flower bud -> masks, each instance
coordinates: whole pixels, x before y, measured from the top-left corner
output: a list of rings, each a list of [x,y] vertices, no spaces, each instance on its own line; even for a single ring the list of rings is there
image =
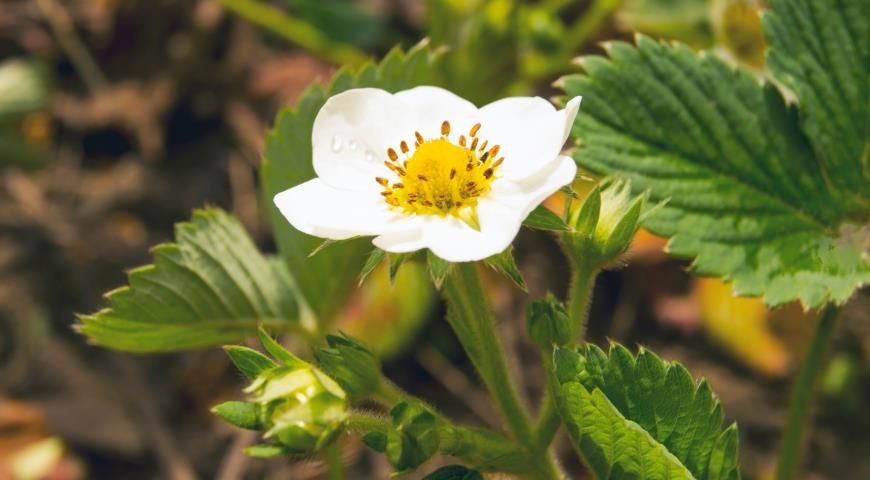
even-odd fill
[[[333,441],[342,430],[348,409],[347,395],[338,384],[324,373],[293,355],[263,333],[261,339],[274,360],[246,347],[227,347],[231,359],[244,374],[254,381],[244,390],[250,397],[248,403],[228,402],[214,408],[213,412],[228,422],[241,427],[264,431],[264,437],[271,443],[259,446],[257,456],[269,456],[275,454],[302,454],[319,450]]]
[[[534,301],[527,307],[527,329],[529,336],[539,347],[548,351],[555,345],[563,345],[571,342],[571,329],[569,317],[564,307],[551,293],[544,299]]]
[[[633,197],[630,193],[630,187],[627,182],[617,181],[602,187],[598,186],[592,190],[582,204],[569,214],[569,225],[573,230],[562,235],[567,252],[574,262],[599,267],[603,266],[623,254],[629,246],[640,224],[646,198],[645,194]]]
[[[349,336],[342,334],[342,336],[328,335],[326,339],[329,348],[316,348],[314,354],[318,366],[339,384],[352,400],[360,399],[377,392],[381,385],[381,379],[380,362],[368,348]]]

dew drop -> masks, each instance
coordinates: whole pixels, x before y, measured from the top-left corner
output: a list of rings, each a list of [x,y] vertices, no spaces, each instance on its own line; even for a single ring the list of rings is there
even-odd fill
[[[332,140],[332,151],[336,153],[340,152],[342,148],[343,143],[343,139],[339,136],[335,135]]]
[[[352,151],[356,151],[358,148],[358,144],[355,140],[351,140],[348,145],[349,149]]]
[[[372,151],[368,150],[365,154],[365,161],[368,163],[375,163],[376,161],[374,153]]]

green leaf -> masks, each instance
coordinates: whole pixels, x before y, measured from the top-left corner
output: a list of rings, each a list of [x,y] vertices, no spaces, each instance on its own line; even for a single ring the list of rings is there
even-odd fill
[[[371,249],[370,240],[360,239],[334,244],[310,259],[307,254],[321,244],[322,240],[299,232],[292,228],[273,204],[272,197],[278,193],[315,177],[311,155],[311,137],[314,118],[328,97],[352,88],[374,87],[397,91],[433,82],[431,70],[437,56],[427,45],[422,43],[405,53],[397,49],[390,52],[378,66],[368,65],[355,73],[343,68],[336,74],[327,88],[312,87],[307,90],[294,108],[284,110],[278,115],[275,126],[267,136],[265,156],[261,171],[261,177],[274,228],[278,248],[291,273],[317,318],[322,322],[328,322],[344,304],[350,292],[357,285],[357,277],[365,260],[367,251]]]
[[[467,467],[460,465],[450,465],[442,467],[435,471],[423,477],[423,480],[483,480],[483,477],[481,473],[475,470],[468,469]]]
[[[706,480],[738,479],[736,426],[732,425],[722,432],[723,412],[705,380],[695,383],[686,369],[675,362],[664,362],[648,350],[642,349],[636,357],[619,344],[612,344],[608,355],[595,346],[585,346],[576,351],[556,348],[554,359],[560,387],[556,397],[560,412],[572,441],[594,472],[602,478],[680,478]]]
[[[430,250],[427,250],[427,259],[428,269],[432,280],[436,288],[440,289],[447,276],[450,272],[452,267],[452,263],[440,258]]]
[[[277,366],[273,361],[264,355],[248,347],[232,345],[234,346],[225,346],[224,349],[233,363],[248,379],[253,380],[263,372]]]
[[[487,265],[506,276],[524,291],[527,291],[527,286],[521,272],[516,264],[513,254],[513,246],[510,246],[500,253],[489,257],[484,260]]]
[[[523,222],[524,226],[531,228],[558,231],[567,231],[569,228],[563,219],[542,205],[539,205],[529,214]]]
[[[772,0],[763,20],[764,30],[769,43],[768,65],[775,77],[796,94],[801,111],[801,123],[812,142],[829,182],[845,196],[854,195],[846,200],[854,203],[857,210],[866,214],[870,190],[870,92],[870,0],[843,0],[833,3],[826,0]]]
[[[216,406],[212,410],[213,413],[232,425],[245,429],[254,430],[260,430],[262,426],[259,420],[259,410],[256,404],[234,401],[229,401]]]
[[[80,316],[78,328],[94,343],[115,349],[134,352],[176,351],[222,344],[240,340],[252,335],[260,323],[284,329],[298,327],[298,310],[291,287],[259,252],[238,221],[222,210],[210,208],[194,211],[192,221],[175,225],[176,243],[157,245],[153,250],[155,263],[129,271],[129,285],[108,293],[109,307],[95,314]]]
[[[732,68],[711,56],[699,56],[684,45],[667,46],[641,36],[636,47],[620,42],[609,44],[609,59],[589,56],[582,61],[586,74],[566,77],[563,85],[569,96],[584,95],[584,106],[572,131],[579,144],[574,154],[577,162],[596,173],[619,174],[630,181],[635,193],[649,189],[653,201],[669,200],[646,219],[644,224],[655,233],[670,237],[669,252],[694,259],[693,267],[699,274],[720,276],[733,281],[737,294],[763,296],[768,304],[777,305],[799,298],[808,308],[830,301],[843,302],[857,286],[870,280],[870,267],[862,258],[858,240],[840,237],[845,222],[854,216],[847,194],[831,187],[825,182],[828,172],[817,162],[807,141],[798,127],[796,112],[786,106],[780,93],[771,84],[761,84],[750,74]]]

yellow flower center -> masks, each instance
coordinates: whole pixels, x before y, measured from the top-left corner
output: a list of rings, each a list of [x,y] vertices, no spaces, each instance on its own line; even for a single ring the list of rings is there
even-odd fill
[[[391,148],[387,151],[389,160],[383,163],[399,178],[394,182],[382,177],[376,177],[376,181],[385,188],[381,193],[388,204],[407,215],[452,215],[464,221],[474,228],[479,229],[476,212],[479,197],[489,191],[497,169],[504,162],[504,157],[497,158],[500,148],[497,144],[488,148],[488,142],[477,136],[482,124],[476,124],[470,129],[468,137],[461,134],[456,145],[449,140],[450,124],[446,120],[441,124],[441,138],[425,140],[419,132],[415,132],[414,150],[411,154],[407,143],[403,140],[398,147],[406,159],[400,159],[397,151]]]

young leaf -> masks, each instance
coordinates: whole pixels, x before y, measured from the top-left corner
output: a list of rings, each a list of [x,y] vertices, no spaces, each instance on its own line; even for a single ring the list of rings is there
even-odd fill
[[[834,3],[824,0],[772,0],[768,11],[763,18],[763,25],[769,44],[768,64],[775,77],[796,94],[801,110],[802,127],[811,140],[828,179],[835,189],[854,196],[855,207],[866,213],[870,179],[870,91],[870,0],[844,0]]]
[[[487,265],[492,268],[505,275],[524,291],[527,291],[527,286],[521,272],[516,264],[513,254],[513,246],[510,246],[500,253],[489,257],[484,260]]]
[[[736,426],[732,425],[722,432],[723,415],[721,407],[704,379],[696,385],[687,370],[677,363],[664,362],[652,353],[642,348],[635,358],[622,346],[613,344],[608,355],[595,346],[584,346],[577,351],[557,349],[554,356],[559,384],[557,403],[572,441],[594,472],[603,478],[613,477],[612,472],[621,472],[619,478],[678,478],[706,480],[728,480],[738,478]]]
[[[79,330],[96,344],[120,350],[135,352],[175,351],[229,343],[249,336],[255,332],[259,324],[288,325],[298,321],[298,310],[291,288],[260,253],[237,220],[219,209],[196,210],[191,221],[175,225],[176,243],[159,245],[154,248],[154,263],[128,272],[129,285],[108,293],[109,307],[95,314],[80,316]]]
[[[349,292],[357,285],[357,276],[371,247],[369,240],[360,239],[334,244],[310,259],[307,255],[323,241],[294,230],[270,201],[275,194],[313,178],[311,134],[315,116],[328,97],[352,88],[375,87],[396,91],[432,82],[431,70],[437,55],[425,44],[420,44],[406,53],[397,49],[390,52],[379,66],[368,65],[355,74],[345,69],[338,71],[327,88],[314,87],[307,89],[294,109],[285,109],[279,114],[274,129],[267,135],[265,157],[261,171],[261,178],[279,249],[291,273],[297,280],[302,293],[319,320],[328,321],[344,304]]]
[[[636,47],[620,42],[609,44],[609,59],[588,56],[582,63],[587,74],[565,77],[564,87],[569,96],[583,95],[586,101],[572,132],[580,144],[573,155],[584,167],[599,173],[617,173],[629,180],[636,193],[649,189],[652,201],[670,200],[647,219],[645,225],[657,234],[671,237],[668,248],[675,255],[694,258],[693,268],[700,274],[721,276],[733,281],[736,293],[763,296],[768,304],[777,305],[799,298],[809,308],[831,301],[843,302],[858,286],[870,280],[870,267],[862,258],[858,241],[840,238],[844,222],[863,216],[855,213],[852,198],[863,194],[866,220],[869,188],[849,191],[828,186],[828,164],[818,162],[797,124],[797,116],[771,84],[761,84],[750,74],[732,68],[711,56],[699,56],[685,46],[666,46],[641,36]]]
[[[567,231],[569,228],[563,220],[557,215],[542,205],[539,205],[529,214],[523,222],[523,225],[530,228],[546,230],[561,231]]]

